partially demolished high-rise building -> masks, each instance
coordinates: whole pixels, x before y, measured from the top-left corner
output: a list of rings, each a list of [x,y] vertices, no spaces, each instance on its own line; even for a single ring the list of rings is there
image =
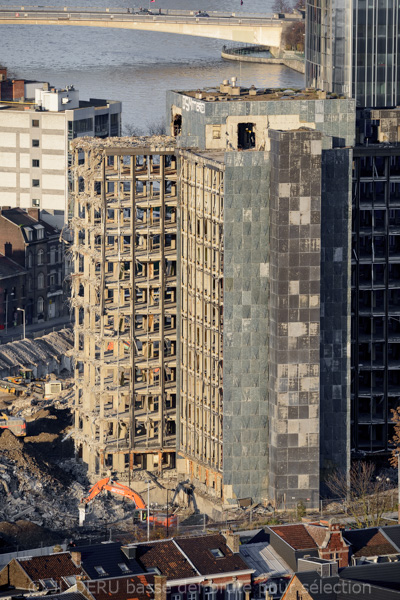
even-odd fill
[[[74,232],[73,250],[75,269],[72,279],[72,304],[75,314],[75,442],[77,453],[87,465],[90,473],[96,476],[109,470],[123,475],[135,469],[158,470],[174,466],[176,442],[176,357],[177,181],[175,149],[171,140],[164,141],[158,146],[149,139],[146,148],[122,140],[91,140],[87,138],[73,143],[74,152],[75,178],[72,227]]]
[[[218,499],[230,502],[247,497],[281,506],[303,501],[310,506],[318,506],[321,473],[348,460],[349,453],[350,235],[348,220],[351,191],[349,174],[355,127],[353,102],[306,91],[250,91],[226,85],[202,98],[194,92],[170,92],[168,99],[173,140],[75,141],[74,253],[73,302],[76,314],[76,449],[95,477],[112,470],[127,479],[137,469],[161,471],[176,464],[178,473]]]

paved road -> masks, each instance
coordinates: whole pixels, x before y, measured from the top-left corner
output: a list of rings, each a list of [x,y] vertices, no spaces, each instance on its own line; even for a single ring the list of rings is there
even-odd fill
[[[63,316],[65,317],[56,318],[49,321],[42,322],[26,326],[26,337],[31,339],[45,335],[55,330],[59,330],[72,324],[70,316]],[[16,327],[8,327],[8,331],[0,330],[0,344],[4,344],[10,342],[22,339],[23,337],[23,326],[20,325]]]

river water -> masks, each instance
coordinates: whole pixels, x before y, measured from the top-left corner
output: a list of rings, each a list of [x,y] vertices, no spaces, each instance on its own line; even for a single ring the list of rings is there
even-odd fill
[[[303,87],[303,75],[280,65],[270,65],[238,63],[221,60],[220,53],[225,40],[220,40],[169,34],[111,29],[58,26],[4,26],[0,27],[0,63],[7,66],[13,75],[27,79],[45,80],[58,87],[73,84],[80,92],[80,99],[103,98],[123,101],[123,125],[143,128],[164,118],[166,109],[165,94],[167,89],[185,90],[216,86],[225,78],[237,76],[238,82],[245,86],[253,84],[257,87]],[[67,6],[103,7],[112,6],[140,6],[153,8],[258,13],[271,13],[273,0],[243,0],[244,4],[240,7],[240,0],[158,0],[150,5],[148,0],[91,0],[86,4],[81,0],[50,0],[42,4],[60,7]],[[15,6],[15,1],[1,0],[1,6]]]

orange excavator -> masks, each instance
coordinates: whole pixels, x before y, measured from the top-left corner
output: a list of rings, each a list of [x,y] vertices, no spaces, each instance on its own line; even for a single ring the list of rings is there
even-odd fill
[[[128,487],[116,481],[112,481],[110,476],[99,481],[91,488],[87,497],[82,499],[81,503],[85,505],[89,503],[99,494],[103,491],[109,491],[123,496],[133,501],[137,510],[146,510],[146,506],[143,500],[138,494]]]
[[[98,495],[103,491],[107,491],[121,495],[131,500],[134,504],[136,509],[141,511],[146,510],[146,506],[142,498],[138,494],[128,487],[118,482],[114,481],[109,477],[107,477],[97,482],[89,491],[88,496],[82,499],[79,508],[79,524],[83,525],[86,514],[86,506]]]
[[[97,482],[89,491],[88,496],[82,499],[79,508],[79,524],[81,527],[84,523],[86,514],[86,506],[98,495],[103,491],[109,491],[127,498],[131,500],[134,504],[135,508],[141,512],[145,519],[158,525],[165,527],[176,527],[177,523],[177,515],[171,515],[167,518],[164,514],[152,515],[147,514],[147,508],[141,496],[130,488],[118,482],[114,481],[109,477],[107,477]],[[143,511],[145,511],[144,516]]]

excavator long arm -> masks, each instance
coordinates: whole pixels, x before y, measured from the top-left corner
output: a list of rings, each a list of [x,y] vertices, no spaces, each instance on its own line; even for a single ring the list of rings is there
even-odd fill
[[[109,477],[103,479],[98,481],[89,491],[89,493],[87,497],[82,499],[82,503],[87,504],[93,500],[100,492],[104,490],[110,479]]]
[[[123,485],[118,482],[114,482],[105,485],[105,489],[111,492],[121,495],[130,499],[135,503],[137,509],[142,509],[142,510],[146,509],[146,505],[140,496],[135,492],[128,487]]]
[[[98,481],[92,488],[91,488],[87,497],[82,499],[82,503],[86,505],[94,499],[101,491],[105,490],[121,495],[130,499],[135,504],[136,508],[143,510],[147,508],[142,498],[138,494],[128,487],[118,482],[113,482],[110,477],[108,477]]]

